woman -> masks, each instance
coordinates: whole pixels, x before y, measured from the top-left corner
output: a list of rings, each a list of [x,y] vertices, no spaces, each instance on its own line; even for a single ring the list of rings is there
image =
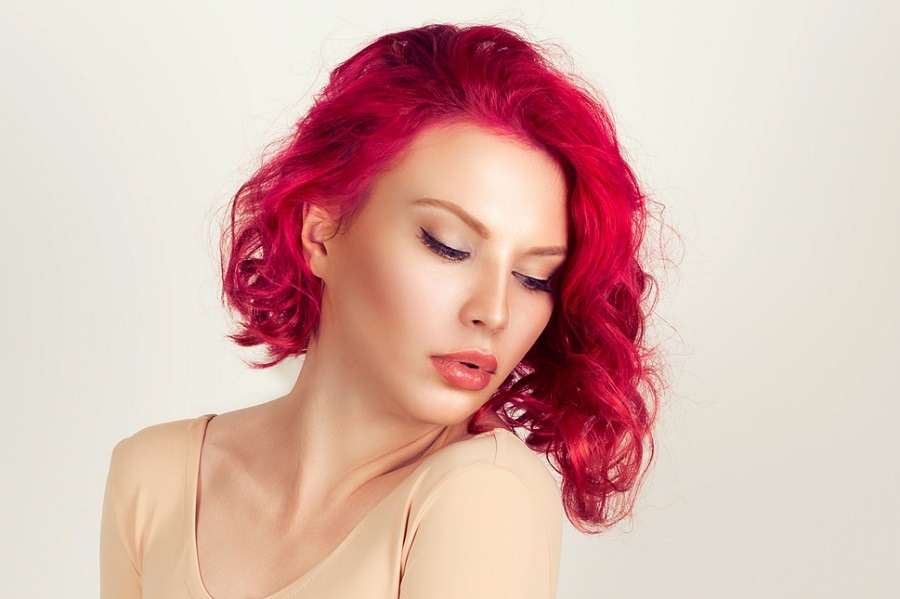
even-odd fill
[[[103,597],[297,598],[316,597],[553,597],[557,580],[562,512],[583,531],[597,531],[627,514],[636,483],[646,464],[655,404],[642,337],[648,276],[637,259],[646,214],[643,197],[619,149],[610,119],[597,100],[553,67],[535,47],[503,28],[434,25],[381,37],[338,67],[290,139],[236,194],[223,248],[224,297],[240,319],[236,342],[267,349],[266,367],[303,353],[304,365],[292,390],[283,397],[245,410],[149,427],[114,449],[104,506],[101,551]],[[562,477],[561,492],[537,455],[543,454]]]

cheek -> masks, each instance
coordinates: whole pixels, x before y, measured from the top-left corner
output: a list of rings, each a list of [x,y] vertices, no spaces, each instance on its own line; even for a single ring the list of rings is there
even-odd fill
[[[420,248],[416,246],[417,240],[400,239],[392,243],[385,238],[374,243],[366,244],[366,248],[356,248],[355,254],[360,257],[352,264],[352,272],[345,273],[348,281],[353,281],[351,289],[345,289],[343,295],[352,295],[358,316],[366,315],[359,320],[368,320],[367,327],[386,329],[383,334],[398,338],[417,333],[424,338],[436,327],[440,326],[441,318],[453,317],[448,313],[454,301],[454,291],[446,279],[446,274],[439,271],[436,262]]]
[[[511,325],[510,329],[515,331],[515,351],[521,360],[543,331],[547,324],[552,313],[553,303],[549,296],[525,296],[518,299],[515,304],[510,306],[511,310]]]

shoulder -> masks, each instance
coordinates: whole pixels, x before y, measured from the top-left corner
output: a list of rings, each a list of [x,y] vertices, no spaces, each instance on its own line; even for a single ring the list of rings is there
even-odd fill
[[[433,499],[449,486],[465,485],[476,480],[492,488],[502,487],[511,493],[516,493],[535,502],[544,514],[552,519],[562,515],[559,488],[548,468],[533,450],[529,448],[515,434],[504,429],[496,429],[451,445],[433,455],[418,483],[418,493],[420,497]]]
[[[189,464],[192,457],[192,447],[196,445],[197,455],[209,416],[202,416],[197,418],[168,422],[147,427],[118,442],[112,452],[107,483],[111,490],[120,500],[128,502],[138,498],[151,499],[156,490],[171,491],[174,486],[183,487],[185,477],[190,469]]]
[[[187,441],[193,432],[204,429],[211,416],[207,415],[195,418],[173,421],[151,425],[138,431],[132,435],[119,441],[113,451],[123,454],[139,453],[144,449],[151,449],[164,452],[173,446]]]
[[[163,546],[160,541],[180,538],[187,506],[186,491],[192,484],[191,473],[196,473],[197,458],[208,416],[198,418],[169,422],[148,427],[119,442],[112,451],[104,498],[101,526],[101,577],[105,588],[118,588],[122,585],[137,585],[130,576],[141,574],[147,552]]]
[[[501,429],[490,433],[459,442],[438,452],[417,483],[418,487],[411,502],[407,535],[409,543],[405,557],[404,587],[409,596],[431,596],[435,587],[447,589],[447,596],[481,596],[490,589],[502,588],[510,590],[509,597],[551,597],[557,581],[563,517],[560,495],[556,482],[538,456],[513,434]]]
[[[140,470],[171,466],[180,461],[184,461],[186,450],[192,438],[198,434],[202,435],[209,417],[203,416],[198,418],[173,421],[149,426],[118,442],[112,453],[112,465],[121,464],[131,470]]]

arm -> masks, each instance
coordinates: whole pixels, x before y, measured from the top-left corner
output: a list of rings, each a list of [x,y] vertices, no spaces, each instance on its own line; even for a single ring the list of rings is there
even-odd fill
[[[136,564],[134,534],[134,522],[128,523],[122,513],[123,503],[126,498],[122,488],[123,478],[127,473],[122,463],[122,444],[120,443],[113,451],[106,487],[101,520],[100,543],[100,599],[139,599],[142,595],[140,577]]]
[[[438,489],[423,508],[415,531],[401,584],[400,599],[471,599],[483,598],[549,599],[555,596],[558,571],[561,516],[556,506],[541,502],[514,472],[494,464],[480,464],[455,475]]]

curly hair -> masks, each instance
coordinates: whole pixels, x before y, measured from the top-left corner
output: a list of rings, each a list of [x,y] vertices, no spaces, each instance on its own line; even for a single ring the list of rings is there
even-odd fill
[[[223,296],[238,318],[238,331],[231,336],[240,346],[265,346],[270,360],[253,364],[262,368],[304,352],[319,323],[321,285],[304,261],[298,240],[306,204],[321,205],[349,220],[365,201],[367,189],[424,127],[452,120],[463,120],[510,134],[546,150],[558,162],[566,178],[570,254],[557,278],[553,312],[545,330],[514,371],[469,421],[469,431],[479,432],[483,416],[496,413],[511,430],[522,430],[526,444],[543,454],[561,475],[563,503],[570,521],[583,532],[599,532],[631,513],[635,492],[653,454],[652,429],[658,403],[652,352],[644,337],[654,286],[639,257],[647,216],[647,203],[634,174],[623,157],[610,115],[591,88],[554,65],[541,48],[506,29],[492,26],[432,25],[382,36],[339,65],[287,141],[236,193],[222,243]]]

